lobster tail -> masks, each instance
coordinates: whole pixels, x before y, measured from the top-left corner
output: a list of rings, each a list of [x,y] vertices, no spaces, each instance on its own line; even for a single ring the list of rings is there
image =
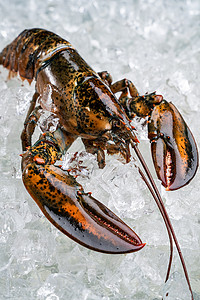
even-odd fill
[[[36,76],[37,70],[44,65],[57,53],[65,49],[72,48],[71,44],[52,32],[37,28],[33,28],[35,29],[25,30],[10,44],[4,48],[0,54],[0,63],[9,70],[9,77],[16,76],[18,72],[22,80],[27,79],[30,84]]]

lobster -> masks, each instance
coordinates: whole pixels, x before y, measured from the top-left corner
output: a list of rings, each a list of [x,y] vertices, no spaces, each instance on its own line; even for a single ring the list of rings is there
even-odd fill
[[[170,241],[170,256],[166,278],[168,280],[171,267],[174,241],[181,261],[192,299],[193,295],[187,271],[181,250],[171,223],[158,190],[151,174],[139,150],[136,129],[130,124],[135,116],[148,119],[148,137],[150,141],[153,161],[157,175],[166,190],[176,190],[188,184],[195,175],[198,167],[198,155],[197,148],[193,135],[179,112],[173,104],[164,100],[162,95],[151,93],[140,96],[132,81],[124,79],[112,84],[112,76],[106,71],[97,73],[87,64],[70,43],[53,33],[42,29],[35,28],[24,31],[10,44],[4,48],[0,54],[0,63],[9,70],[9,78],[19,74],[22,80],[26,80],[30,83],[36,81],[35,91],[24,123],[24,127],[21,135],[23,153],[22,158],[22,179],[27,190],[49,221],[63,233],[80,244],[90,249],[104,253],[114,254],[121,253],[130,253],[142,249],[145,245],[134,231],[102,203],[92,197],[90,192],[86,193],[75,177],[70,174],[70,170],[64,170],[55,162],[60,160],[75,140],[80,136],[87,152],[96,155],[99,168],[105,168],[105,150],[109,154],[120,154],[127,164],[131,158],[130,146],[132,147],[144,170],[138,167],[139,172],[153,197],[163,217],[168,233]],[[32,146],[32,136],[40,118],[47,110],[49,113],[39,139]],[[51,126],[54,121],[57,127],[52,130]],[[115,94],[122,93],[118,99]]]

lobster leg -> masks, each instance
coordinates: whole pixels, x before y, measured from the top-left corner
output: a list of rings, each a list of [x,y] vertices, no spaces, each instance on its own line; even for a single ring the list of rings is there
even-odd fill
[[[28,121],[29,117],[34,110],[36,105],[36,103],[39,97],[39,94],[36,92],[35,92],[30,103],[29,110],[28,110],[24,124],[25,125]]]
[[[96,154],[97,156],[97,160],[99,168],[102,169],[104,168],[106,164],[105,161],[105,153],[103,149],[102,150],[102,145],[98,145],[97,141],[88,139],[82,139],[82,141],[84,145],[87,152],[92,154]]]
[[[152,156],[156,172],[158,177],[167,190],[176,190],[188,184],[195,175],[199,164],[198,153],[197,147],[193,136],[189,128],[185,122],[177,108],[170,102],[163,100],[163,97],[154,93],[146,94],[142,96],[139,95],[134,85],[128,79],[124,79],[111,85],[111,90],[115,93],[121,91],[122,93],[119,99],[120,104],[122,105],[131,120],[135,115],[141,118],[149,117],[148,128],[148,136],[151,143],[151,148]],[[129,90],[131,98],[126,95]]]
[[[31,139],[32,141],[32,136],[33,134],[38,121],[42,113],[42,109],[41,106],[39,106],[35,107],[37,101],[40,95],[36,92],[33,97],[24,123],[24,128],[21,135],[22,147],[22,151],[26,151],[27,147],[30,147],[32,144]],[[62,150],[62,152],[65,152],[75,140],[77,137],[63,130],[62,132],[59,128],[58,128],[56,132],[54,134],[57,141],[57,142]],[[45,128],[45,132],[48,131],[48,128]]]
[[[24,128],[21,134],[22,148],[23,152],[24,151],[28,148],[27,147],[31,146],[32,134],[33,136],[34,131],[41,114],[40,112],[41,108],[42,107],[38,106],[31,112],[30,113],[27,117],[24,124]]]
[[[36,142],[34,146],[29,148],[27,152],[22,155],[22,159],[23,181],[28,192],[36,202],[44,214],[52,224],[65,234],[77,242],[90,249],[106,253],[125,253],[137,251],[144,247],[144,244],[133,230],[132,230],[110,210],[96,199],[92,197],[90,193],[85,193],[81,185],[76,182],[75,178],[65,171],[54,165],[55,161],[61,158],[62,152],[61,147],[63,150],[68,142],[61,136],[63,133],[60,129],[53,134],[48,133],[44,135]],[[60,147],[60,140],[66,144]],[[57,144],[57,139],[60,134],[59,141]]]
[[[24,124],[24,126],[23,130],[21,134],[22,148],[23,151],[26,151],[26,148],[30,146],[31,146],[31,139],[35,129],[37,122],[40,117],[39,109],[40,107],[35,108],[37,100],[38,100],[39,96],[40,95],[36,92],[35,92],[31,101]]]
[[[130,93],[131,97],[135,98],[136,97],[139,95],[137,90],[135,86],[131,81],[126,79],[121,79],[123,80],[118,81],[111,85],[111,89],[113,93],[116,93],[121,91],[122,93],[125,89],[129,88],[128,89]]]
[[[112,82],[112,77],[110,73],[106,71],[101,71],[103,72],[98,72],[98,74],[105,83],[109,86],[111,86]]]
[[[138,94],[137,90],[131,81],[127,80],[128,79],[123,79],[119,81],[112,84],[112,79],[111,74],[106,71],[102,71],[104,72],[98,72],[98,74],[104,82],[105,83],[110,87],[113,93],[121,92],[119,99],[118,99],[122,106],[123,106],[123,102],[125,102],[127,98],[128,94],[128,90],[129,88],[129,92],[133,95],[133,97]]]

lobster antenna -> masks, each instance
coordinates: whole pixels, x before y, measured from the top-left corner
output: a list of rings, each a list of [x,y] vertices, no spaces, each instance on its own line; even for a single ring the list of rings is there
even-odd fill
[[[155,201],[163,217],[164,214],[164,221],[166,218],[167,225],[168,223],[167,227],[168,229],[168,225],[172,236],[177,249],[178,253],[183,269],[188,286],[189,289],[191,294],[192,300],[194,300],[190,282],[185,262],[177,239],[171,222],[167,212],[166,210],[160,194],[155,183],[153,178],[138,148],[137,145],[132,143],[133,148],[138,158],[141,163],[148,178],[150,182],[152,187],[149,192],[153,193],[151,191],[153,187],[153,189],[156,195],[156,197],[154,197],[154,193],[152,194]],[[144,175],[141,171],[139,171],[147,186],[149,189],[149,182],[147,185],[147,181]],[[169,262],[168,270],[167,274],[169,277],[169,266],[171,269],[171,263]]]
[[[148,188],[156,202],[157,206],[158,206],[165,223],[168,232],[170,243],[170,255],[169,262],[168,266],[167,271],[165,282],[168,280],[171,268],[172,261],[173,255],[173,242],[171,233],[169,223],[168,225],[167,219],[164,213],[161,205],[152,187],[142,171],[138,166],[138,170],[141,176]]]

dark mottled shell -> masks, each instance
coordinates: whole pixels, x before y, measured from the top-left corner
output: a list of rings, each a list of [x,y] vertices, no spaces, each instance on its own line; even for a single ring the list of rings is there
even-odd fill
[[[26,188],[29,193],[52,224],[65,234],[77,242],[84,246],[94,250],[106,253],[125,253],[137,251],[144,247],[140,239],[135,232],[128,227],[124,222],[105,206],[94,198],[88,193],[84,193],[82,186],[68,173],[53,165],[46,158],[50,152],[52,157],[59,157],[59,153],[53,145],[42,140],[38,142],[24,154],[22,159],[23,171],[23,181]]]
[[[0,54],[0,64],[9,69],[13,73],[19,72],[19,74],[22,78],[27,80],[32,81],[36,74],[37,69],[39,68],[41,63],[43,63],[54,55],[58,52],[70,47],[72,47],[70,43],[61,38],[57,35],[51,32],[42,29],[34,28],[36,29],[25,30],[10,44],[6,47],[3,50]]]
[[[187,184],[195,176],[198,166],[198,153],[196,144],[192,133],[179,112],[171,102],[163,101],[160,105],[156,106],[152,112],[150,121],[148,125],[149,137],[151,140],[151,145],[152,155],[158,178],[161,180],[163,185],[169,190],[175,190]]]

